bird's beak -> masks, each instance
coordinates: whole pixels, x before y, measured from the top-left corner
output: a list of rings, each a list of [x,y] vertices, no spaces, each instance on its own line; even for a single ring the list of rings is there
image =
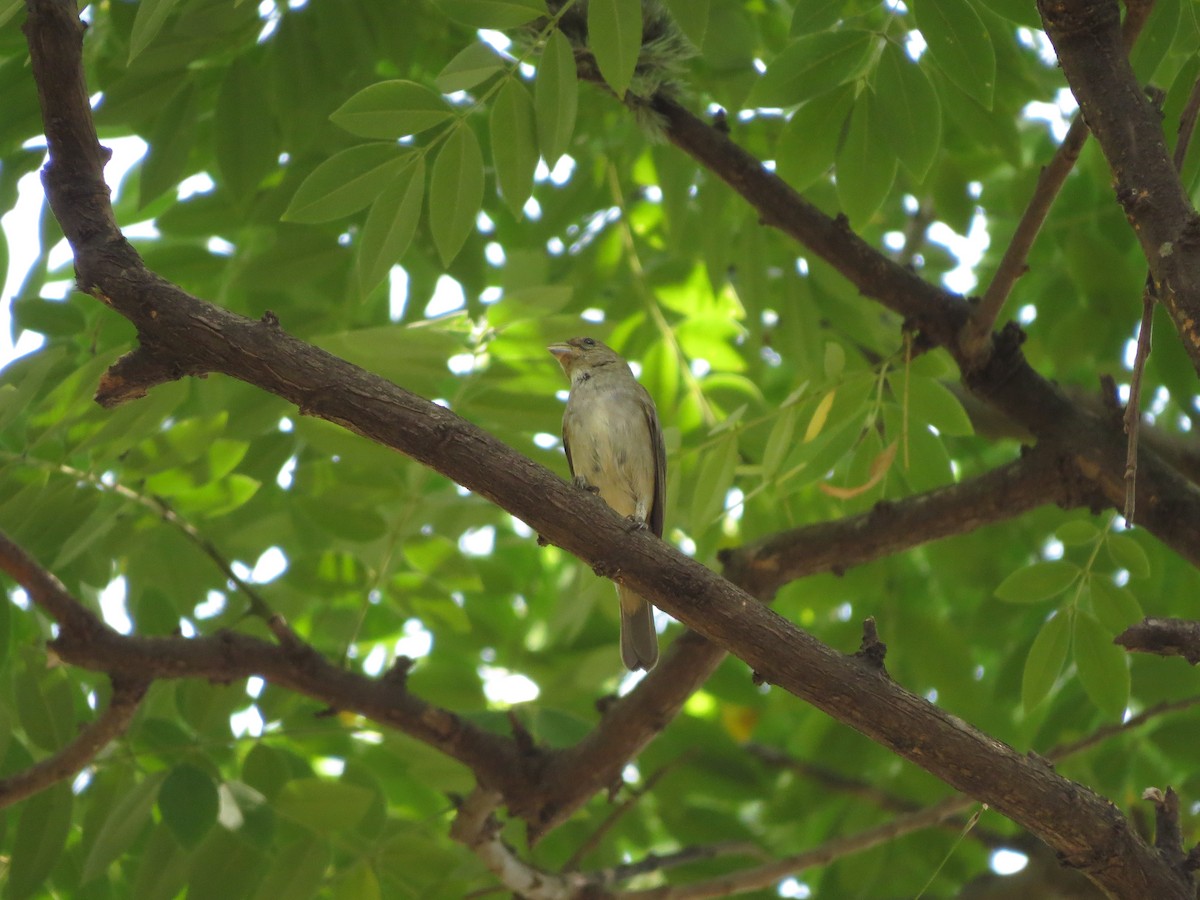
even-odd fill
[[[560,364],[565,367],[568,361],[574,354],[574,349],[568,343],[555,343],[546,348],[553,355],[554,355]]]

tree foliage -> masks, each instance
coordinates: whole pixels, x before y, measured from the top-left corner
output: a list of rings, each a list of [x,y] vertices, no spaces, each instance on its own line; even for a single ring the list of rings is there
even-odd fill
[[[1200,17],[1185,0],[1128,5],[1128,82],[1100,51],[1075,52],[1083,30],[1120,48],[1116,4],[1013,0],[710,2],[706,0],[439,0],[435,2],[158,0],[88,6],[81,64],[100,142],[138,134],[147,151],[113,190],[112,212],[137,254],[113,232],[93,180],[70,54],[46,52],[73,14],[65,0],[30,0],[30,13],[0,1],[0,210],[52,149],[35,261],[12,300],[13,330],[42,334],[43,345],[0,371],[0,523],[10,599],[0,612],[0,822],[7,897],[457,897],[498,886],[534,897],[665,885],[815,897],[947,896],[992,889],[988,855],[1012,847],[1031,859],[1017,883],[1034,896],[1091,896],[1054,853],[1115,895],[1186,876],[1177,802],[1196,799],[1194,676],[1177,660],[1127,653],[1113,638],[1146,615],[1197,618],[1196,310],[1195,153],[1185,154],[1200,94]],[[606,517],[597,500],[543,475],[566,472],[558,435],[565,384],[545,345],[583,332],[601,337],[634,362],[665,423],[669,466],[666,547]],[[677,648],[640,684],[620,669],[614,590],[591,570],[632,581],[713,643],[671,621],[663,639]],[[1142,376],[1136,488],[1129,503],[1122,422],[1144,294],[1153,302],[1154,346]],[[1070,98],[1064,70],[1099,140],[1059,122]],[[1156,850],[1137,836],[1150,787],[1160,823]],[[959,724],[979,756],[945,742]],[[727,575],[706,581],[685,556]],[[1088,834],[1117,835],[1084,853]]]

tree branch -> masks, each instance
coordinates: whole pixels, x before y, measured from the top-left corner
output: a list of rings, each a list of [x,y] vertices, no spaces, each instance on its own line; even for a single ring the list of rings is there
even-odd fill
[[[1141,622],[1131,626],[1114,638],[1114,642],[1130,651],[1166,656],[1182,656],[1191,666],[1200,663],[1200,622],[1175,618],[1147,617]]]
[[[725,551],[721,557],[727,577],[761,599],[770,599],[783,584],[828,570],[839,574],[851,567],[951,535],[968,533],[982,526],[1015,517],[1046,504],[1055,503],[1064,508],[1101,503],[1086,482],[1081,484],[1070,466],[1044,446],[1027,450],[1021,458],[980,476],[897,501],[880,501],[870,512],[845,519],[811,525],[767,537],[751,545]]]
[[[64,662],[109,674],[115,682],[143,684],[155,679],[202,678],[226,682],[257,675],[272,683],[314,698],[333,708],[354,711],[414,737],[470,767],[481,781],[514,796],[529,790],[530,772],[538,767],[538,753],[521,752],[514,740],[480,729],[451,712],[421,700],[406,689],[406,662],[376,680],[335,667],[277,620],[271,628],[280,642],[277,646],[251,636],[230,632],[195,638],[124,636],[109,628],[9,538],[0,531],[0,568],[26,589],[32,600],[60,625],[60,635],[49,645]]]
[[[1139,86],[1121,39],[1117,0],[1039,0],[1038,8],[1065,75],[1087,121],[1112,169],[1117,197],[1140,243],[1161,300],[1169,312],[1194,367],[1200,372],[1200,221],[1168,153],[1159,113]]]
[[[1027,269],[1026,260],[1046,218],[1067,177],[1077,161],[1090,133],[1082,113],[1077,113],[1067,133],[1047,165],[1042,168],[1032,196],[1005,251],[994,275],[961,337],[964,355],[978,364],[989,347],[990,337],[1005,303],[1016,282]],[[1132,49],[1153,7],[1153,0],[1129,4],[1122,30],[1125,50]]]
[[[830,219],[719,130],[709,126],[670,98],[657,97],[652,102],[671,142],[720,177],[757,210],[762,221],[801,241],[849,279],[863,293],[903,316],[933,342],[946,348],[955,358],[972,393],[1052,447],[1085,478],[1093,482],[1114,509],[1123,510],[1126,499],[1125,473],[1126,439],[1119,422],[1094,413],[1072,402],[1065,393],[1032,369],[1019,349],[1024,336],[1012,322],[996,336],[993,353],[982,360],[967,354],[959,341],[970,310],[962,299],[928,283],[874,249],[851,231],[844,219]],[[1137,497],[1141,525],[1190,562],[1200,567],[1200,491],[1155,454],[1144,453],[1139,461]]]
[[[44,179],[51,204],[74,250],[78,280],[135,324],[145,354],[172,362],[180,375],[214,370],[242,379],[297,404],[303,413],[319,416],[415,458],[499,505],[563,548],[623,582],[711,640],[747,661],[763,681],[779,685],[1026,827],[1116,896],[1191,897],[1192,890],[1154,854],[1108,801],[1064,778],[809,636],[728,582],[644,531],[630,533],[624,520],[598,498],[574,488],[452,413],[283,333],[272,320],[254,323],[192,297],[149,271],[117,229],[102,178],[103,157],[92,126],[81,67],[81,25],[69,0],[31,0],[27,28],[51,155]],[[224,634],[190,641],[120,637],[104,630],[85,642],[64,634],[56,646],[63,658],[167,675],[189,667],[193,674],[241,668],[313,697],[337,688],[359,699],[370,717],[416,731],[477,771],[493,773],[486,790],[504,793],[505,772],[521,772],[525,761],[501,756],[507,746],[384,682],[368,685],[311,654],[304,658],[245,636]],[[769,204],[766,222],[782,222],[794,212],[824,250],[836,255],[856,284],[881,294],[934,337],[951,345],[966,317],[965,305],[889,261],[839,224],[792,197],[776,180],[777,200]],[[975,383],[989,388],[993,400],[1049,400],[1033,417],[1033,433],[1066,441],[1062,430],[1081,415],[1024,363],[1012,341],[1001,345]],[[1159,500],[1151,495],[1138,503],[1154,517]],[[1103,444],[1093,422],[1080,439]],[[1200,535],[1199,514],[1185,532],[1185,539]],[[1075,457],[1089,458],[1079,445],[1068,445]],[[1161,461],[1146,459],[1151,470],[1163,469]]]
[[[1012,518],[1046,503],[1056,502],[1064,508],[1099,501],[1087,497],[1087,485],[1074,485],[1053,452],[1035,447],[1016,461],[981,476],[898,501],[879,504],[867,513],[771,536],[746,547],[727,550],[721,556],[724,577],[759,600],[768,603],[785,583],[822,572],[840,571],[950,535],[967,533],[984,525]],[[553,759],[531,804],[521,811],[531,822],[530,838],[534,841],[567,819],[590,797],[618,781],[625,762],[639,754],[725,658],[725,649],[690,631],[676,639],[656,668],[630,693],[607,706],[601,723],[581,742]]]
[[[138,709],[150,682],[137,676],[116,676],[111,679],[112,695],[106,708],[90,723],[84,727],[76,738],[52,756],[35,764],[22,772],[0,780],[0,810],[75,775],[86,767],[111,742],[125,732]]]

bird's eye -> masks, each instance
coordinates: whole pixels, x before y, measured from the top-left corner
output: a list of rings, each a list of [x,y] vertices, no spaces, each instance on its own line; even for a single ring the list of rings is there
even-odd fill
[[[595,340],[591,338],[585,338],[582,342],[585,346],[590,348],[595,346],[596,344]]]

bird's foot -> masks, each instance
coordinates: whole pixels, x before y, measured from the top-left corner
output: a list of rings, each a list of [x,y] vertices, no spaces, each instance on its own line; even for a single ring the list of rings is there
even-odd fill
[[[648,529],[648,525],[644,519],[634,515],[630,515],[625,517],[628,529],[631,533]]]
[[[599,488],[589,482],[583,476],[577,475],[573,477],[572,483],[578,488],[588,491],[589,493],[598,494],[599,492]]]

